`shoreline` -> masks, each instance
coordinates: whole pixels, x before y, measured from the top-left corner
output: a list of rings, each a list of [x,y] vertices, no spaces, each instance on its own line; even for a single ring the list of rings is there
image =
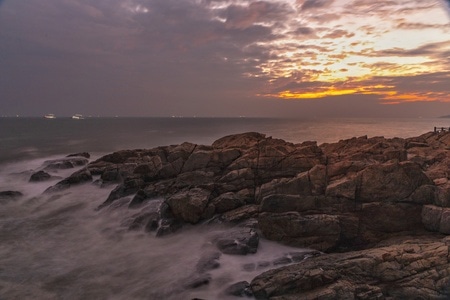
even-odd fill
[[[229,295],[252,295],[259,300],[281,296],[315,298],[326,295],[332,298],[353,298],[369,299],[391,295],[401,298],[420,295],[446,298],[450,293],[450,269],[449,257],[450,233],[450,185],[446,169],[450,161],[450,132],[431,132],[412,138],[357,137],[333,143],[306,142],[295,144],[254,132],[221,137],[210,145],[185,143],[148,149],[120,150],[91,161],[88,154],[76,153],[70,157],[45,162],[42,172],[61,169],[69,170],[71,165],[81,169],[46,189],[44,195],[59,195],[84,183],[113,189],[97,211],[124,209],[134,213],[127,221],[128,230],[163,237],[183,234],[183,228],[203,224],[220,224],[230,227],[231,231],[211,238],[211,251],[201,256],[198,264],[203,265],[192,274],[193,281],[179,283],[182,290],[196,290],[215,284],[210,274],[219,268],[222,255],[243,255],[250,257],[257,252],[260,237],[290,246],[312,249],[306,252],[292,253],[280,260],[280,267],[274,267],[257,276],[251,282],[237,282],[226,289]],[[36,178],[45,182],[47,176],[41,174]]]

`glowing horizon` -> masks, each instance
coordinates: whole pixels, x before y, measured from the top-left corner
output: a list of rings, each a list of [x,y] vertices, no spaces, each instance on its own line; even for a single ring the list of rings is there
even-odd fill
[[[293,4],[292,8],[301,19],[292,18],[282,33],[282,38],[257,45],[267,48],[273,58],[263,62],[258,67],[260,73],[246,74],[250,77],[267,78],[270,83],[269,91],[257,94],[265,97],[294,100],[314,99],[351,94],[370,94],[379,95],[381,100],[389,104],[416,101],[450,101],[449,93],[427,93],[415,91],[413,86],[407,91],[400,90],[395,83],[396,79],[414,78],[415,76],[449,72],[448,60],[440,55],[450,50],[450,25],[448,17],[438,2],[421,3],[412,1],[401,1],[388,5],[378,5],[368,1],[330,1],[330,5],[310,7],[311,13],[301,11],[307,1],[302,6]],[[385,78],[390,78],[391,83],[386,85]],[[295,25],[302,30],[294,33]]]

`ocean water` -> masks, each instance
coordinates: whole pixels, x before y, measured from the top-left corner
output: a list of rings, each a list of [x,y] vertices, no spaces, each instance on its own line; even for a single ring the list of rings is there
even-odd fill
[[[77,169],[48,171],[54,176],[53,180],[37,183],[29,183],[30,174],[43,168],[45,161],[60,158],[72,153],[85,151],[91,153],[91,160],[118,149],[149,148],[162,145],[177,144],[187,141],[202,144],[210,144],[216,139],[228,134],[255,131],[296,143],[312,139],[319,143],[332,142],[355,136],[413,137],[433,130],[434,126],[450,127],[450,119],[352,119],[302,120],[233,118],[88,118],[83,120],[27,118],[0,118],[0,191],[12,190],[21,192],[23,196],[14,200],[0,199],[0,299],[191,299],[195,297],[205,299],[234,299],[222,294],[224,287],[242,280],[250,280],[266,269],[248,270],[244,264],[272,261],[286,253],[299,250],[273,243],[262,238],[257,254],[244,256],[221,255],[220,261],[221,267],[210,272],[212,279],[210,284],[191,290],[180,289],[180,282],[191,276],[196,264],[208,248],[209,238],[212,234],[226,230],[226,228],[201,226],[185,227],[181,233],[162,238],[157,238],[142,231],[128,231],[124,222],[136,212],[125,208],[95,210],[107,197],[113,186],[104,188],[91,184],[80,185],[57,193],[43,194],[44,190]]]

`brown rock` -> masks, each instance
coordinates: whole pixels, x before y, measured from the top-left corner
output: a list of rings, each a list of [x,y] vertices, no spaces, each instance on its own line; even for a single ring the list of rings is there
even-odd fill
[[[187,222],[194,224],[199,221],[207,206],[211,192],[200,188],[194,188],[189,190],[179,192],[169,197],[166,201],[175,217]]]
[[[376,164],[369,166],[359,173],[358,179],[360,183],[359,192],[357,200],[364,202],[393,201],[401,201],[408,198],[416,189],[422,185],[428,185],[432,184],[429,178],[425,175],[417,164],[408,162],[402,163],[392,163]]]
[[[278,213],[260,213],[258,220],[259,228],[264,236],[269,239],[281,242],[284,244],[300,247],[307,247],[322,251],[327,251],[337,246],[340,236],[341,230],[338,217],[323,214],[309,215],[302,215],[296,212]]]
[[[433,241],[413,240],[385,247],[347,253],[325,255],[309,258],[301,263],[270,270],[256,277],[251,283],[251,287],[256,299],[377,299],[383,299],[389,297],[396,299],[444,299],[450,295],[449,275],[450,267],[448,259],[449,250],[447,245],[441,241]]]

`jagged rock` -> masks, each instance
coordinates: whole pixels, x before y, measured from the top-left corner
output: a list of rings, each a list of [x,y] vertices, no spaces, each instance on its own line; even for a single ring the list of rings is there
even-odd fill
[[[41,171],[36,172],[31,175],[29,181],[32,182],[39,182],[49,180],[51,177],[51,175],[46,172],[41,170]]]
[[[446,299],[450,296],[449,261],[448,256],[449,252],[448,245],[443,241],[417,239],[383,247],[353,252],[325,255],[309,258],[301,263],[270,270],[256,277],[251,283],[251,287],[256,299],[282,298],[287,299],[380,299],[391,297],[395,299]]]
[[[208,203],[211,192],[207,190],[199,188],[194,188],[186,191],[182,191],[171,196],[166,201],[175,217],[187,222],[194,224],[200,220],[203,213]]]
[[[47,192],[53,192],[58,191],[64,189],[70,188],[70,186],[74,185],[88,182],[92,182],[92,176],[90,172],[87,168],[84,168],[72,174],[68,177],[60,181],[55,185],[51,187],[44,191]]]
[[[418,137],[406,139],[364,136],[320,145],[314,142],[291,143],[253,132],[222,137],[209,146],[187,143],[156,148],[118,151],[103,157],[87,165],[86,169],[73,174],[50,189],[67,188],[72,184],[91,181],[93,176],[100,176],[102,184],[117,184],[101,207],[112,209],[126,205],[138,212],[123,223],[130,228],[155,232],[156,236],[171,234],[179,230],[186,223],[224,223],[241,224],[233,232],[215,236],[212,243],[221,253],[238,254],[250,254],[257,251],[260,234],[269,239],[293,246],[308,247],[327,252],[339,251],[348,253],[328,254],[303,260],[304,255],[293,252],[273,261],[243,264],[242,269],[250,271],[289,264],[289,266],[267,272],[254,279],[251,286],[257,298],[302,299],[342,299],[425,298],[438,299],[449,298],[450,274],[448,259],[448,247],[450,239],[438,241],[433,237],[439,234],[450,235],[450,176],[447,169],[450,164],[450,133],[428,133]],[[181,285],[189,289],[208,284],[211,279],[207,272],[219,266],[217,251],[204,253],[197,266],[197,274]],[[376,245],[393,237],[399,237],[424,234],[424,238],[411,241]],[[157,210],[149,209],[154,198],[165,199]],[[246,284],[240,283],[232,288],[241,296]],[[59,160],[54,167],[65,167],[66,160]]]
[[[419,187],[423,185],[428,185],[432,184],[431,180],[425,175],[417,164],[409,162],[402,163],[390,163],[378,164],[369,166],[360,172],[359,179],[360,182],[358,200],[364,202],[393,201],[397,202],[406,199]]]

